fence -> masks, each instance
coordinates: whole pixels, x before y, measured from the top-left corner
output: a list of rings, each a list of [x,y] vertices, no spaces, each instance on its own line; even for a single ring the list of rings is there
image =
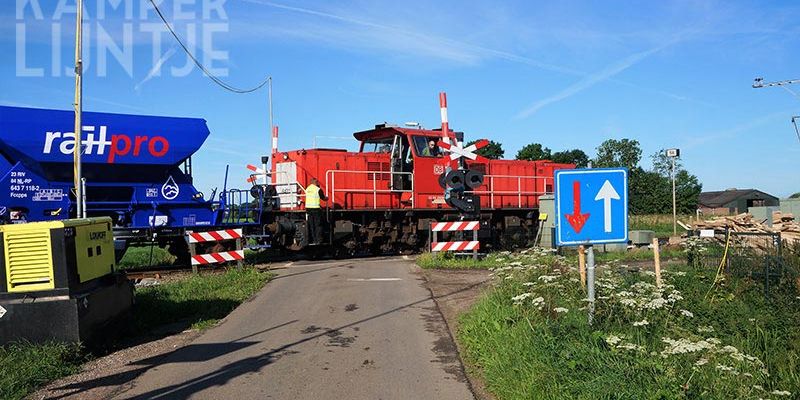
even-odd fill
[[[328,170],[326,173],[325,186],[330,190],[329,197],[330,197],[329,204],[334,204],[337,200],[337,195],[344,195],[341,205],[346,208],[348,207],[347,195],[358,194],[364,195],[368,198],[370,194],[372,198],[372,209],[380,208],[378,201],[379,196],[388,196],[388,200],[381,207],[386,207],[392,204],[392,197],[404,193],[410,193],[410,204],[413,209],[414,205],[414,180],[413,173],[407,172],[375,171],[333,170]],[[341,177],[342,175],[367,175],[364,187],[353,187],[345,188],[341,187],[341,178],[339,187],[337,187],[336,179],[337,175]],[[402,177],[407,176],[410,183],[410,190],[405,190],[392,188],[388,184],[386,189],[378,187],[379,182],[393,183],[395,177]],[[367,201],[367,208],[369,208]]]
[[[688,242],[687,255],[689,265],[699,268],[715,269],[721,267],[725,273],[733,276],[750,278],[763,284],[765,295],[769,295],[770,289],[784,281],[790,281],[794,284],[798,276],[799,261],[798,243],[787,244],[781,238],[780,233],[756,232],[736,232],[725,230],[713,232],[707,231],[701,236],[699,231],[693,233]],[[788,244],[789,252],[784,250]]]

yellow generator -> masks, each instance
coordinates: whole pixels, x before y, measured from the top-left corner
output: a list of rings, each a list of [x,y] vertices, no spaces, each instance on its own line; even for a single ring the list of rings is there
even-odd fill
[[[116,271],[111,218],[103,217],[22,224],[0,225],[0,344],[23,339],[34,342],[52,341],[87,342],[100,328],[129,310],[133,302],[133,287],[124,275]]]

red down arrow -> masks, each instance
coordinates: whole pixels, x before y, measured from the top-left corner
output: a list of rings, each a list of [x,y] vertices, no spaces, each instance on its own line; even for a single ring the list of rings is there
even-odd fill
[[[566,214],[565,216],[570,225],[572,226],[576,233],[579,233],[582,229],[585,223],[589,219],[590,214],[581,214],[580,183],[579,181],[573,181],[573,193],[574,207],[573,214]]]

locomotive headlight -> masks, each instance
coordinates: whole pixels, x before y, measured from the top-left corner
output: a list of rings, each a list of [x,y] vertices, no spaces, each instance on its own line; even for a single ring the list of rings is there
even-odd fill
[[[288,153],[283,153],[283,160],[285,161],[289,159],[289,157]]]

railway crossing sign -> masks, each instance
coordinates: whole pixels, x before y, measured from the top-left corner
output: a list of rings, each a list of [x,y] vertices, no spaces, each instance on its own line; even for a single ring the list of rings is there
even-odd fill
[[[600,244],[611,243],[628,243],[628,171],[624,168],[609,168],[607,169],[590,169],[556,170],[555,178],[556,241],[559,246]]]
[[[450,160],[455,160],[461,157],[467,158],[471,160],[476,160],[480,162],[487,162],[486,158],[477,154],[476,151],[488,145],[489,141],[485,139],[482,139],[469,146],[463,147],[457,143],[453,144],[445,141],[439,141],[438,146],[443,149],[450,152]]]

